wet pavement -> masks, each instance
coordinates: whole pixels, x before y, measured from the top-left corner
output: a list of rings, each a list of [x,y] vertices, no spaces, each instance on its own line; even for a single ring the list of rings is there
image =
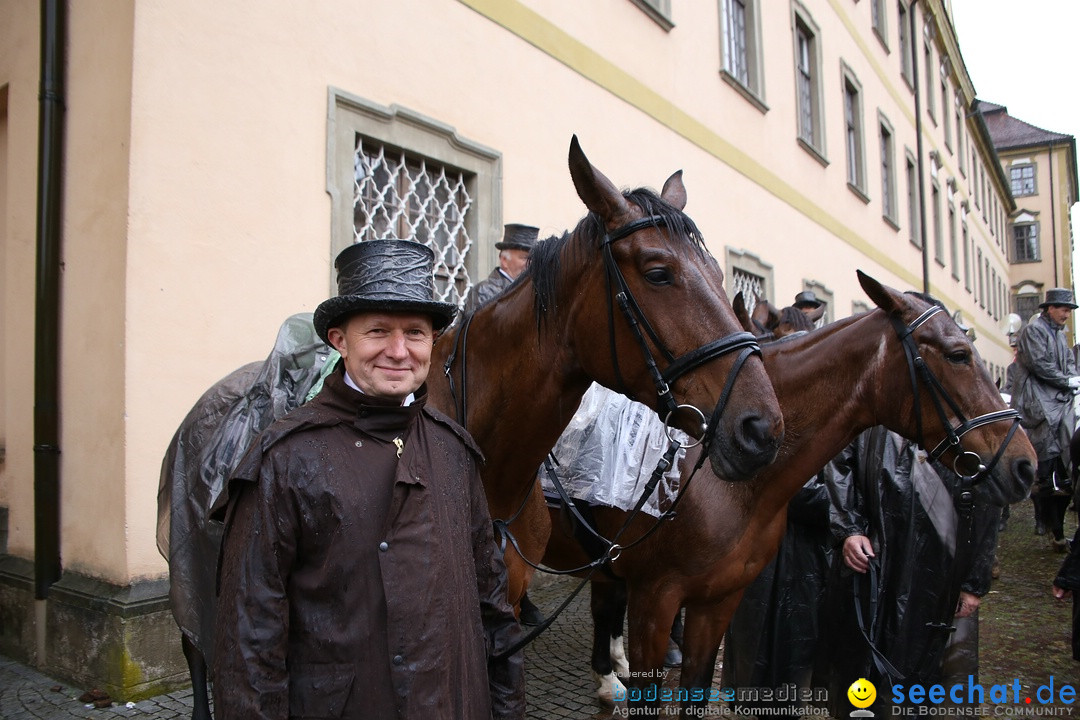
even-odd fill
[[[538,720],[569,718],[592,720],[611,717],[611,712],[602,708],[595,699],[595,689],[589,665],[592,631],[589,615],[589,592],[585,587],[551,628],[526,649],[526,661],[528,718]],[[100,709],[78,699],[87,689],[70,686],[0,655],[0,719],[10,720],[92,718],[99,720],[122,717],[149,720],[177,720],[191,718],[192,692],[187,689],[134,703],[115,705]],[[529,597],[546,613],[554,611],[579,582],[572,578],[557,578],[532,586]]]

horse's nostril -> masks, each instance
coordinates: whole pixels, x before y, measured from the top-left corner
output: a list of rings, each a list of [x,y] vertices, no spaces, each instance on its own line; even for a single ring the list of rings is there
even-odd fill
[[[772,431],[772,424],[766,419],[756,414],[747,414],[740,419],[739,428],[737,438],[744,451],[756,455],[768,452],[775,448],[776,440]]]

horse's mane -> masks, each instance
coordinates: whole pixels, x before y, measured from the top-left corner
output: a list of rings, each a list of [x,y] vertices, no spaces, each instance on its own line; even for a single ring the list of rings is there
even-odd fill
[[[533,280],[537,326],[539,330],[549,311],[553,310],[558,286],[564,249],[579,254],[599,250],[607,232],[605,221],[598,214],[590,212],[577,225],[572,232],[537,243],[530,253],[529,265],[523,276],[527,274]],[[706,255],[703,237],[692,219],[648,188],[639,188],[634,190],[623,191],[624,198],[641,209],[645,215],[658,218],[658,226],[665,230],[670,238],[684,241],[688,249]]]
[[[803,331],[810,331],[814,329],[814,325],[803,311],[793,306],[787,306],[781,310],[778,325],[788,324],[792,327],[794,332]]]

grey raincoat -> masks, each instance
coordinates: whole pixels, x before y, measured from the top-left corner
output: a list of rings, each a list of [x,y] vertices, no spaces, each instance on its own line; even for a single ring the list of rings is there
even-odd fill
[[[482,304],[500,294],[514,282],[502,272],[497,266],[486,279],[474,286],[467,299],[464,309],[466,313],[473,311]]]
[[[1033,320],[1021,331],[1017,343],[1019,354],[1018,368],[1012,388],[1011,405],[1021,413],[1022,423],[1041,463],[1060,457],[1065,467],[1070,467],[1069,442],[1075,429],[1076,420],[1073,409],[1073,394],[1068,384],[1069,378],[1077,374],[1074,356],[1067,343],[1063,328],[1055,324],[1043,313]]]

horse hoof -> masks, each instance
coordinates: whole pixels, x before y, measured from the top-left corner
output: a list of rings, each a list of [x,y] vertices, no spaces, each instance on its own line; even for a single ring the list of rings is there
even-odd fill
[[[598,682],[597,697],[600,703],[608,707],[614,707],[617,701],[616,698],[623,699],[626,697],[626,688],[614,672],[602,676],[594,672],[593,673],[594,680]]]
[[[683,658],[680,648],[675,642],[669,640],[669,646],[664,659],[664,667],[673,668],[681,667]]]
[[[618,676],[622,678],[629,678],[629,665],[624,651],[622,637],[612,638],[610,644],[610,658],[614,672]]]

